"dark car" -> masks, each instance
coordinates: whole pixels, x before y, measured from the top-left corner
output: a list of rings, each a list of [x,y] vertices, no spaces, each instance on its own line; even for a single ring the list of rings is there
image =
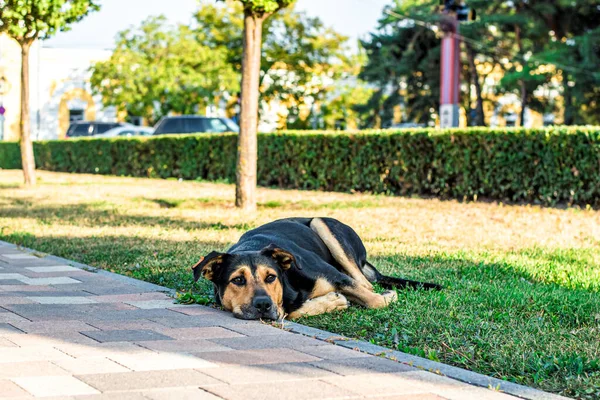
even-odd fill
[[[79,121],[77,122],[72,122],[67,131],[65,136],[66,138],[87,137],[93,136],[107,132],[109,130],[118,127],[125,126],[128,124],[117,122],[109,122],[87,121]]]
[[[230,132],[239,133],[239,126],[231,120],[227,118],[215,117],[207,117],[201,116],[189,115],[187,116],[175,116],[163,117],[156,125],[153,135],[176,134],[209,133],[223,133]]]

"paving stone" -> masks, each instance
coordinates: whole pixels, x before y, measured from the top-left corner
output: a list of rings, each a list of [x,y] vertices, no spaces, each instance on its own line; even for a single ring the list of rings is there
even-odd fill
[[[507,394],[484,388],[469,387],[464,389],[446,389],[440,390],[432,389],[434,393],[448,400],[478,400],[482,399],[489,400],[517,400],[518,398]]]
[[[42,304],[88,304],[97,303],[92,297],[75,296],[61,297],[55,296],[50,297],[28,297],[28,299],[35,303]]]
[[[6,283],[2,281],[11,280],[16,280],[21,282],[21,283],[24,281],[21,281],[27,277],[19,273],[0,273],[0,283],[4,284]]]
[[[231,318],[224,318],[218,314],[210,314],[194,316],[189,316],[171,311],[178,316],[170,315],[167,317],[148,318],[164,326],[175,328],[200,327],[218,326],[227,327],[238,325],[248,325],[258,322]]]
[[[2,285],[2,287],[16,286],[20,286],[24,284],[25,283],[21,280],[13,279],[4,279],[6,280],[1,280],[0,282]]]
[[[3,337],[0,337],[0,348],[1,348],[4,347],[16,347],[18,346],[14,343]],[[0,353],[1,353],[1,349],[0,349]]]
[[[252,323],[254,324],[239,325],[235,325],[230,327],[229,329],[247,336],[253,336],[276,335],[280,334],[282,335],[291,334],[286,330],[271,326],[272,325],[261,323]]]
[[[131,390],[145,390],[155,388],[180,387],[190,386],[211,385],[221,384],[221,382],[198,371],[190,369],[180,369],[176,370],[163,370],[140,372],[119,373],[107,374],[83,375],[77,377],[91,386],[103,392],[107,392]]]
[[[32,322],[26,321],[14,322],[13,325],[17,328],[27,333],[43,334],[48,333],[69,332],[90,331],[95,330],[95,328],[83,322],[76,320],[64,320],[59,323],[51,321],[42,321]]]
[[[27,285],[22,283],[18,285],[2,285],[7,281],[0,281],[0,290],[9,292],[50,292],[57,291],[57,289],[53,287],[49,286],[33,286]]]
[[[104,357],[95,357],[91,358],[85,358],[58,360],[53,363],[63,369],[70,372],[75,375],[94,374],[129,372],[130,370]]]
[[[0,399],[9,398],[14,398],[28,395],[28,393],[20,387],[14,383],[10,381],[6,380],[0,380]]]
[[[383,396],[379,396],[373,397],[373,399],[382,400],[448,400],[444,397],[441,397],[437,395],[429,393],[424,393],[420,394],[401,395]],[[488,400],[484,398],[480,400]]]
[[[470,387],[468,384],[443,376],[428,372],[424,371],[410,371],[402,374],[403,377],[409,380],[413,384],[417,384],[426,387],[425,385],[431,385],[429,391],[433,388],[436,389],[461,389]]]
[[[48,332],[36,334],[31,333],[29,334],[16,334],[4,336],[9,340],[21,347],[42,347],[53,348],[64,343],[86,345],[93,345],[99,343],[94,340],[77,332],[71,331],[65,332]]]
[[[205,352],[226,351],[230,351],[233,349],[202,339],[198,339],[194,340],[174,340],[148,341],[140,342],[139,345],[148,349],[159,352],[180,353],[188,353],[192,352],[196,353]]]
[[[16,314],[12,312],[0,312],[0,323],[8,323],[10,324],[21,321],[29,321],[21,316]]]
[[[159,370],[188,369],[200,369],[217,367],[216,365],[210,362],[190,354],[153,353],[136,353],[132,354],[114,354],[106,357],[134,371],[154,371]]]
[[[71,320],[76,319],[86,322],[86,320],[94,320],[100,318],[110,318],[115,313],[128,310],[133,307],[123,304],[116,303],[112,304],[34,304],[8,305],[3,307],[26,318],[39,321],[48,320]],[[160,310],[136,310],[139,311],[162,311]]]
[[[229,384],[266,383],[281,381],[291,381],[309,379],[319,379],[337,376],[334,373],[318,368],[306,363],[283,363],[281,364],[251,365],[245,366],[234,366],[209,369],[202,371],[206,374]]]
[[[419,384],[406,377],[401,373],[370,373],[366,369],[363,374],[348,376],[332,376],[323,379],[324,381],[341,388],[344,388],[355,393],[355,394],[368,397],[381,395],[384,396],[427,393],[428,386],[419,385]]]
[[[225,352],[211,352],[199,353],[202,358],[208,361],[212,361],[218,364],[225,365],[254,365],[280,363],[305,362],[318,361],[319,359],[315,357],[289,349],[261,349],[259,350],[241,350]]]
[[[99,343],[94,341],[94,344],[86,345],[76,344],[65,342],[54,344],[54,348],[71,357],[81,358],[90,357],[109,357],[114,355],[127,354],[155,354],[155,352],[145,348],[136,345],[130,342],[115,342]]]
[[[130,321],[98,321],[90,322],[89,325],[101,330],[109,331],[116,330],[150,330],[170,336],[167,332],[162,330],[169,329],[153,321],[141,319],[140,320]]]
[[[180,304],[176,304],[173,299],[168,300],[156,300],[134,301],[126,301],[125,303],[141,309],[163,309],[181,307],[185,307],[185,305]]]
[[[211,387],[207,387],[206,390],[218,396],[231,400],[284,400],[288,399],[293,400],[303,400],[348,398],[354,393],[318,380],[304,380],[302,381],[280,382],[273,382],[269,384],[262,383],[258,384],[228,385],[223,385]]]
[[[74,396],[69,398],[68,400],[127,400],[148,400],[148,398],[139,393],[131,392],[120,392],[116,393],[105,393],[96,395],[92,395]],[[65,400],[64,398],[60,400]]]
[[[200,315],[215,314],[219,311],[209,307],[197,305],[182,305],[181,307],[177,307],[174,311],[187,315],[191,316]]]
[[[225,338],[232,338],[245,337],[241,334],[222,327],[205,327],[183,328],[167,328],[162,326],[157,331],[171,337],[180,340],[208,339]]]
[[[143,394],[147,399],[154,400],[219,400],[222,399],[210,393],[198,388],[194,388],[176,389],[171,388],[167,389],[148,391],[143,392]]]
[[[228,347],[241,350],[250,349],[281,348],[290,348],[294,349],[301,346],[319,345],[323,342],[305,336],[289,333],[286,335],[281,334],[277,335],[266,335],[255,337],[224,338],[218,339],[211,339],[212,342]]]
[[[12,380],[27,391],[35,396],[43,397],[52,396],[66,396],[92,394],[98,394],[99,392],[76,378],[68,376],[54,376],[50,377],[27,377],[13,378]]]
[[[12,254],[2,254],[2,258],[3,257],[10,260],[39,260],[39,258],[35,256],[30,254],[20,253],[16,253]]]
[[[83,271],[79,269],[71,266],[64,265],[62,266],[54,266],[32,267],[26,267],[25,269],[35,272],[40,273],[63,272],[79,272]]]
[[[10,347],[8,348],[2,348],[2,357],[0,357],[0,364],[7,363],[14,363],[36,361],[49,361],[70,358],[67,355],[53,348],[35,347],[22,347],[14,348]]]
[[[99,342],[119,342],[123,341],[136,342],[146,341],[169,340],[173,340],[173,338],[166,336],[154,331],[148,330],[119,330],[101,331],[95,330],[97,331],[83,331],[82,334],[91,338]]]
[[[169,298],[165,293],[152,292],[150,293],[137,293],[133,294],[111,295],[105,295],[95,296],[94,298],[97,302],[102,303],[124,302],[131,301],[137,301],[160,300],[164,300]]]
[[[33,362],[22,362],[0,363],[0,379],[4,379],[20,377],[47,376],[53,376],[70,375],[67,371],[48,361],[35,361]]]
[[[366,372],[377,372],[382,373],[395,372],[416,371],[416,369],[407,365],[386,359],[374,357],[361,357],[357,358],[350,358],[346,359],[321,361],[312,363],[314,365],[341,375],[352,375],[363,374]]]
[[[4,336],[8,334],[19,333],[23,333],[23,331],[10,324],[6,323],[0,323],[0,336]]]
[[[334,345],[330,344],[321,344],[314,346],[300,346],[294,349],[299,351],[322,359],[331,360],[336,360],[350,358],[369,357],[373,357],[368,354]]]
[[[0,307],[1,305],[22,304],[30,304],[34,303],[33,301],[23,297],[19,296],[8,296],[4,297],[0,297]]]
[[[38,278],[26,278],[28,277],[22,279],[23,283],[30,285],[34,285],[38,286],[43,285],[58,285],[73,284],[77,284],[81,282],[72,278],[66,277],[60,277]]]

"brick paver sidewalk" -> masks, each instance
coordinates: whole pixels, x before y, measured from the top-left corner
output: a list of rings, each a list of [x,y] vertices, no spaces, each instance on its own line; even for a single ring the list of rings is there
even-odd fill
[[[432,399],[512,399],[517,397],[469,385],[397,362],[369,355],[256,322],[233,319],[230,314],[206,307],[177,305],[160,287],[104,273],[95,273],[72,267],[51,258],[41,258],[0,243],[0,398],[23,399],[36,397],[107,399],[307,399],[338,398]]]

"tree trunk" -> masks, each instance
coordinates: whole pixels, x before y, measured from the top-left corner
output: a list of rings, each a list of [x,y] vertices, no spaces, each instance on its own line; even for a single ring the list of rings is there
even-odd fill
[[[575,113],[574,109],[573,104],[572,90],[568,83],[569,82],[569,78],[568,74],[563,71],[564,93],[564,110],[563,125],[573,125],[575,121]]]
[[[521,127],[525,127],[525,112],[527,105],[527,91],[524,79],[520,81],[521,89],[521,107],[519,119],[519,123]]]
[[[31,43],[21,43],[21,95],[20,139],[20,146],[25,185],[32,186],[36,185],[35,170],[35,162],[30,129],[29,100],[29,54]]]
[[[259,92],[259,84],[262,36],[262,26],[265,16],[254,16],[247,12],[244,18],[244,29],[241,92],[241,103],[240,130],[238,138],[236,174],[236,206],[245,210],[252,211],[256,210],[257,160],[257,139]]]
[[[527,90],[525,80],[521,78],[520,83],[520,95],[521,107],[519,119],[519,125],[524,128],[525,122],[525,112],[527,105]],[[521,36],[521,30],[519,25],[515,26],[516,39],[520,56],[523,57],[523,50]],[[523,66],[524,69],[527,66]]]
[[[476,126],[485,126],[484,115],[482,93],[482,89],[479,80],[479,75],[476,68],[475,61],[475,53],[471,46],[467,44],[467,53],[469,61],[471,75],[472,77],[476,92],[476,116],[474,122]]]

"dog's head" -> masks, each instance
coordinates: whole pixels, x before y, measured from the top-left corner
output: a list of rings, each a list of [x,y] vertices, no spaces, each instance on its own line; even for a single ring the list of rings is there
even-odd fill
[[[294,256],[290,253],[275,246],[271,245],[258,252],[251,252],[240,254],[232,254],[213,252],[204,257],[193,267],[195,282],[202,276],[206,279],[212,281],[216,289],[215,294],[223,307],[232,312],[237,317],[243,319],[269,319],[276,320],[282,318],[284,314],[283,305],[283,273],[296,264]]]

